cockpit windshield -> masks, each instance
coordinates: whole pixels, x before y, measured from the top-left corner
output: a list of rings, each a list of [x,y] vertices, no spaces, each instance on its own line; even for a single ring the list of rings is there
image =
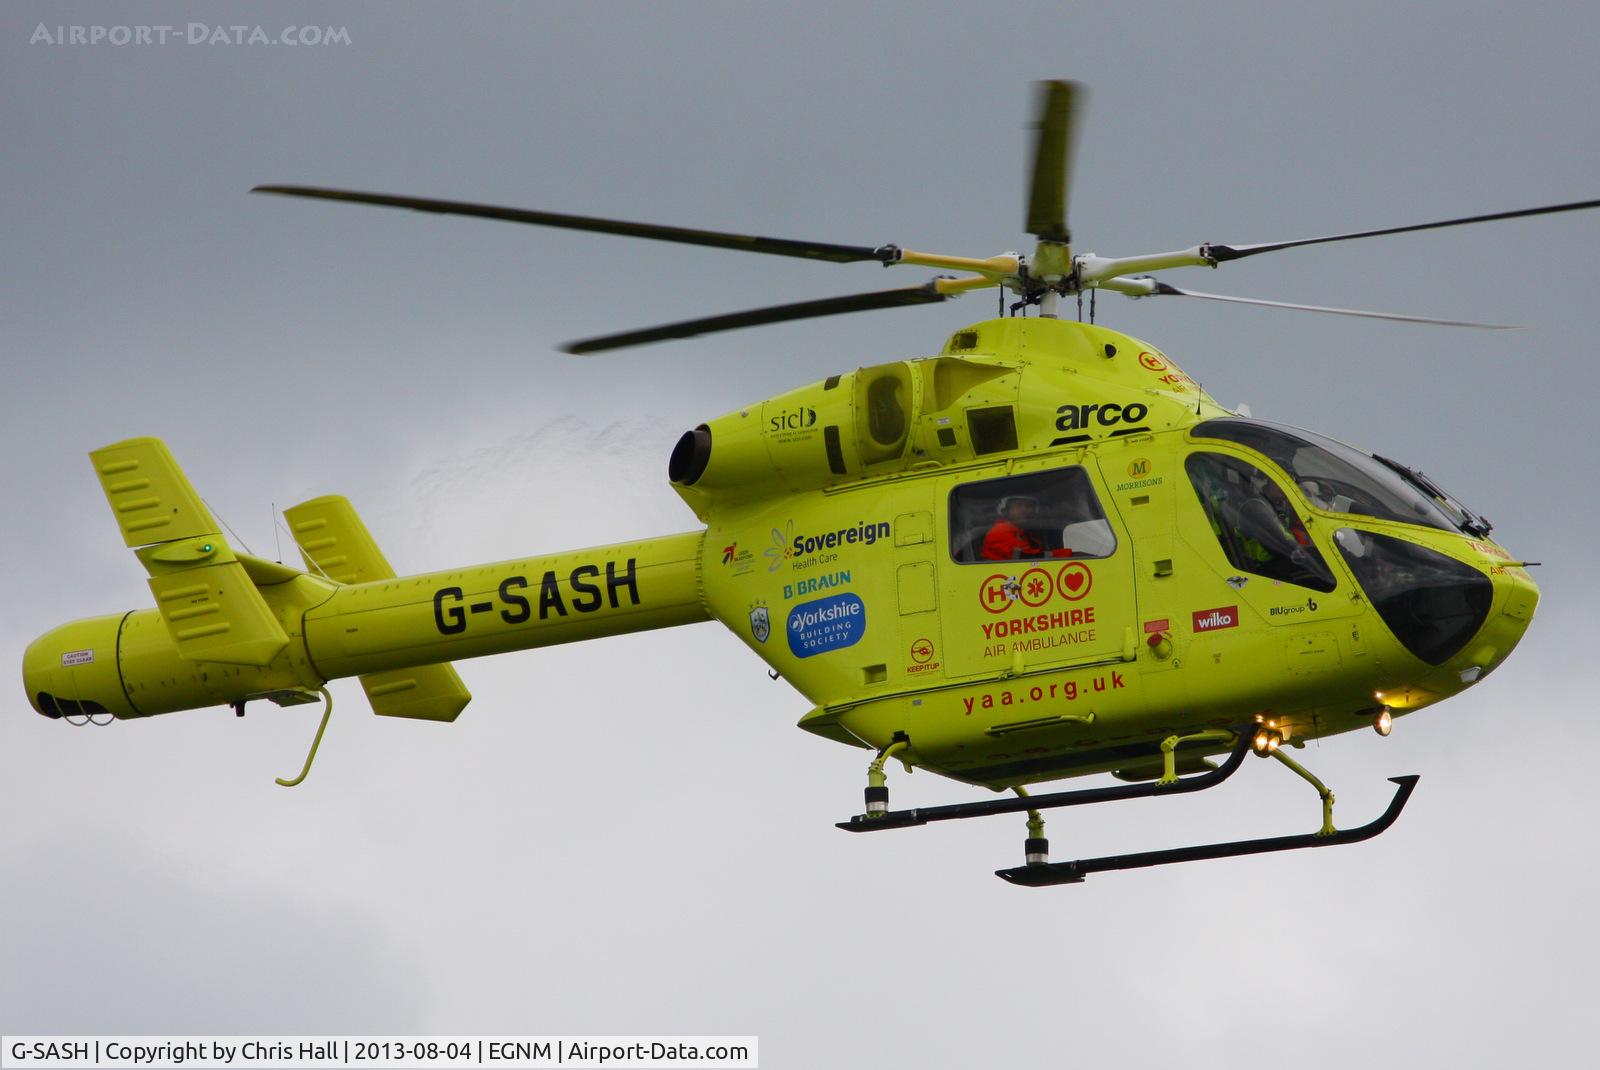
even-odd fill
[[[1396,463],[1384,461],[1329,438],[1309,432],[1251,420],[1218,418],[1195,426],[1194,437],[1226,440],[1258,451],[1283,468],[1314,506],[1331,512],[1368,516],[1478,535],[1486,533],[1488,526],[1418,474]]]

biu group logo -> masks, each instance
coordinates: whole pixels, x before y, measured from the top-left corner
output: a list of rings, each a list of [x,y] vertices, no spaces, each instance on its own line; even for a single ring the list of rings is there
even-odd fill
[[[790,649],[796,657],[805,658],[854,645],[864,636],[866,620],[864,604],[856,594],[842,594],[836,596],[802,603],[793,608],[788,616],[786,632]]]

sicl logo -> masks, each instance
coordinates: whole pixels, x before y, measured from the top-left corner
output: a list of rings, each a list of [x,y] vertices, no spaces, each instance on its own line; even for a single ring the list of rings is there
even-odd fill
[[[815,410],[808,407],[800,406],[790,410],[784,410],[769,417],[769,432],[797,431],[809,428],[815,425],[817,418]]]
[[[1193,630],[1198,633],[1236,627],[1239,619],[1238,607],[1234,605],[1193,612]]]

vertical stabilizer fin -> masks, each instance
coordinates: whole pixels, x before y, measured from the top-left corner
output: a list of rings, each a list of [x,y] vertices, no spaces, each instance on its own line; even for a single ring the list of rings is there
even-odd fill
[[[283,513],[308,568],[344,585],[393,579],[396,575],[352,505],[343,496],[325,496],[287,508]],[[448,722],[454,721],[472,698],[452,665],[442,663],[363,675],[359,678],[376,715]]]

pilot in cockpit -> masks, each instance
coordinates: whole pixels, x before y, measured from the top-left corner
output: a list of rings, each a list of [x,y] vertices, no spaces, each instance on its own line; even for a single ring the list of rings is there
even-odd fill
[[[1023,558],[1071,557],[1071,550],[1067,548],[1051,549],[1040,543],[1028,528],[1037,512],[1038,504],[1035,498],[1025,495],[1010,495],[1001,499],[997,507],[998,518],[984,537],[980,556],[987,560],[1011,560]]]

